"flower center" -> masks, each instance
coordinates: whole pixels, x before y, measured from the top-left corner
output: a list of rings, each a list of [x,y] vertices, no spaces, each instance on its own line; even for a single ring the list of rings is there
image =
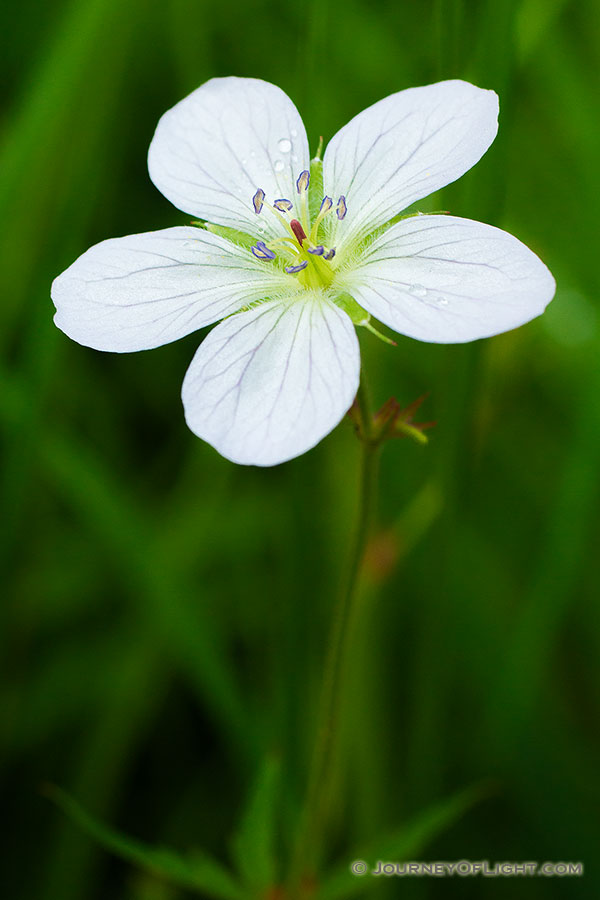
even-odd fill
[[[325,195],[320,205],[319,210],[312,223],[310,217],[308,195],[311,174],[305,169],[296,180],[297,195],[296,210],[292,201],[284,198],[276,199],[271,204],[266,201],[264,191],[259,188],[253,196],[252,202],[255,213],[259,216],[264,211],[273,214],[283,227],[283,236],[265,241],[259,240],[252,248],[252,253],[260,260],[272,262],[279,257],[283,260],[285,273],[297,274],[300,281],[307,288],[327,287],[332,283],[334,272],[332,261],[337,253],[334,247],[329,248],[318,242],[319,229],[322,221],[333,208],[333,200]],[[347,209],[345,197],[341,195],[336,206],[336,213],[339,220],[345,217]],[[298,217],[291,217],[294,210]]]

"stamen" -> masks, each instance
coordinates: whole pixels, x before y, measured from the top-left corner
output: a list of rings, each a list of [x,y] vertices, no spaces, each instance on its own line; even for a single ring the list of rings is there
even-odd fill
[[[289,226],[289,222],[274,205],[272,205],[267,202],[263,205],[272,212],[277,218],[284,227],[286,233]]]
[[[275,246],[285,246],[287,250],[292,250],[297,253],[298,251],[297,242],[291,237],[285,237],[281,238],[269,239],[269,243],[271,248]]]
[[[265,192],[261,189],[258,189],[255,194],[252,201],[254,208],[256,214],[260,214],[262,209],[265,196]]]
[[[288,218],[293,214],[294,202],[286,198],[278,198],[270,203],[265,200],[265,190],[258,188],[252,199],[254,211],[259,215],[265,207],[283,224],[288,236],[269,240],[269,246],[261,239],[250,249],[255,258],[264,261],[271,261],[277,258],[276,251],[271,247],[286,247],[283,260],[289,263],[283,270],[289,274],[295,274],[303,271],[308,265],[309,259],[301,260],[304,253],[329,261],[335,257],[336,250],[317,243],[319,226],[322,220],[335,205],[330,196],[323,196],[316,219],[311,225],[308,208],[308,192],[310,181],[310,170],[303,170],[297,179],[296,186],[300,199],[296,204],[298,218]],[[316,278],[322,278],[328,284],[332,277],[331,269],[329,274],[315,258],[311,270]],[[345,195],[340,195],[336,207],[337,219],[343,219],[347,211]],[[295,255],[297,261],[292,260]]]
[[[306,240],[306,234],[300,222],[296,219],[292,219],[289,224],[301,247],[304,240]]]
[[[331,197],[325,196],[321,202],[320,208],[311,229],[310,235],[311,241],[316,242],[319,226],[322,220],[332,207],[333,203]]]
[[[308,170],[304,170],[300,175],[297,180],[296,184],[297,190],[299,194],[308,190],[309,185],[310,181],[310,174]]]
[[[285,267],[285,272],[289,274],[293,274],[301,271],[309,265],[307,259],[301,263],[297,265]]]
[[[252,252],[256,258],[263,260],[272,260],[276,258],[276,254],[269,248],[266,245],[263,241],[258,241],[256,245],[251,248]]]

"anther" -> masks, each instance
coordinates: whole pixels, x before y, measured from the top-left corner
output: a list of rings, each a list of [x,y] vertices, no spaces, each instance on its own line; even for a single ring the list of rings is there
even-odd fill
[[[340,195],[336,209],[337,216],[340,221],[345,217],[347,210],[346,200],[344,195]]]
[[[319,212],[324,215],[332,208],[333,202],[331,198],[325,195],[321,203]]]
[[[258,189],[255,194],[252,201],[254,208],[256,214],[260,214],[262,209],[265,196],[265,192],[261,189]]]
[[[263,241],[258,241],[256,245],[251,248],[253,255],[257,258],[263,260],[272,260],[276,258],[276,254],[269,248],[266,245]]]
[[[297,265],[285,267],[285,272],[289,274],[293,274],[301,271],[308,266],[308,260],[306,260]]]
[[[283,212],[287,212],[291,210],[293,206],[292,202],[286,199],[278,199],[274,201],[273,206],[279,211]]]
[[[314,248],[310,249],[309,247],[308,252],[309,253],[315,255],[323,255],[324,251],[324,247],[321,245],[319,245]]]
[[[290,222],[290,226],[300,246],[302,246],[303,241],[306,240],[306,234],[300,222],[296,219],[292,219]]]
[[[324,254],[323,258],[327,260],[329,260],[333,259],[336,253],[335,248],[331,248],[328,252]]]
[[[308,190],[310,179],[310,175],[308,170],[304,170],[300,175],[297,180],[296,185],[298,193],[301,193]]]

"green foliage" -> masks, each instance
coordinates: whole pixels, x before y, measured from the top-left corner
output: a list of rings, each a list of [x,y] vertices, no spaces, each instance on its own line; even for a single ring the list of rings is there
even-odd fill
[[[474,803],[481,799],[484,792],[482,788],[473,788],[462,792],[422,812],[412,821],[389,835],[372,842],[367,849],[361,848],[348,855],[348,861],[360,860],[366,862],[370,869],[379,861],[399,862],[417,860],[433,841],[439,835],[458,821]],[[327,876],[317,892],[317,900],[342,900],[368,892],[374,887],[369,882],[369,876],[357,876],[350,871],[349,862]]]
[[[278,882],[278,829],[280,821],[280,784],[281,770],[280,761],[274,757],[267,757],[260,771],[256,782],[249,796],[247,804],[232,843],[232,854],[241,879],[253,896],[262,896],[267,889]]]
[[[207,854],[197,852],[187,857],[164,848],[153,848],[118,832],[108,827],[88,814],[76,801],[63,791],[53,786],[46,788],[47,795],[85,831],[96,841],[110,851],[123,859],[149,871],[153,876],[166,880],[170,883],[218,900],[241,900],[245,895],[227,871]]]

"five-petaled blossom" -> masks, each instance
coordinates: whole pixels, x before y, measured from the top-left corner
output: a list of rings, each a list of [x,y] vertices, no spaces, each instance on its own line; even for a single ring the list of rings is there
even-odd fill
[[[189,428],[233,462],[266,466],[283,462],[308,450],[332,430],[352,404],[360,378],[359,348],[354,325],[369,325],[370,315],[400,333],[422,341],[448,343],[471,341],[515,328],[540,314],[552,297],[556,284],[543,262],[517,239],[494,227],[446,215],[398,215],[407,207],[460,177],[478,161],[497,135],[497,94],[457,80],[402,91],[381,100],[355,117],[331,139],[322,160],[310,160],[306,132],[295,106],[278,87],[260,80],[231,77],[210,80],[161,117],[149,150],[150,179],[174,205],[204,222],[108,240],[92,247],[55,280],[52,291],[58,327],[79,343],[104,351],[126,352],[154,348],[221,320],[202,342],[184,378],[182,396]]]

